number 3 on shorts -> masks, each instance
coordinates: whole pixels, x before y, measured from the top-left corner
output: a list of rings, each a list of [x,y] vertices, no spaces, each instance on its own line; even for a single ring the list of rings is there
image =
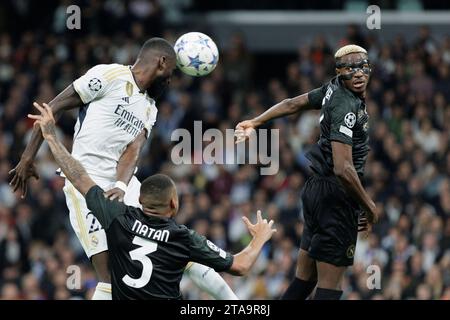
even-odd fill
[[[121,279],[127,285],[134,288],[141,288],[145,286],[150,280],[152,273],[153,269],[153,265],[151,259],[147,255],[157,250],[157,243],[137,236],[135,236],[132,243],[141,247],[136,249],[129,252],[130,256],[132,260],[136,260],[141,262],[143,266],[142,275],[138,279],[132,278],[128,275],[126,275]]]

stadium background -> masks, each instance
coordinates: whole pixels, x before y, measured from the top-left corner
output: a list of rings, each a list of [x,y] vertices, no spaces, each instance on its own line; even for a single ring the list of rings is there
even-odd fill
[[[318,137],[317,113],[313,112],[273,121],[268,127],[280,129],[280,170],[277,175],[261,177],[256,166],[173,165],[169,158],[171,147],[170,134],[176,127],[191,128],[194,120],[203,120],[203,128],[232,128],[241,120],[251,118],[282,99],[306,92],[320,85],[334,74],[332,54],[339,45],[351,42],[365,46],[375,67],[369,87],[368,109],[371,119],[371,150],[366,169],[365,185],[376,202],[380,218],[368,240],[359,239],[354,266],[345,275],[343,299],[450,299],[450,157],[449,148],[450,126],[450,36],[435,35],[431,29],[417,25],[416,32],[397,36],[388,41],[380,41],[382,30],[373,35],[363,25],[342,26],[343,37],[332,43],[320,33],[309,35],[313,40],[300,42],[296,51],[272,53],[250,50],[245,35],[235,29],[223,47],[218,42],[221,55],[218,68],[208,77],[196,79],[176,73],[170,89],[159,103],[158,120],[139,164],[138,179],[159,171],[169,174],[177,181],[181,203],[178,220],[197,230],[225,249],[236,252],[250,240],[240,216],[253,216],[257,209],[277,221],[278,232],[264,249],[251,274],[243,279],[223,275],[240,299],[277,299],[292,278],[303,225],[300,211],[299,192],[308,174],[305,153]],[[213,10],[231,11],[236,9],[327,10],[345,10],[350,8],[346,1],[326,1],[326,6],[318,1],[196,1],[192,0],[70,1],[10,1],[0,3],[0,299],[89,299],[96,285],[95,276],[69,224],[68,213],[62,191],[63,180],[54,174],[56,166],[46,147],[41,148],[36,161],[42,179],[31,181],[26,199],[13,194],[8,184],[8,172],[17,162],[29,136],[32,123],[26,117],[33,101],[47,102],[94,64],[117,62],[131,65],[141,44],[150,36],[162,36],[173,42],[182,33],[196,29],[216,38],[208,28],[183,20],[184,14],[198,16]],[[82,9],[82,30],[65,29],[65,7],[78,3]],[[59,123],[59,134],[70,149],[77,111],[63,115]],[[366,285],[367,276],[366,267],[372,264],[380,266],[382,274],[381,290],[369,290]],[[67,290],[67,268],[72,265],[81,266],[81,290]],[[209,299],[187,280],[183,280],[182,287],[186,299]],[[414,9],[445,9],[445,1],[412,1]],[[400,1],[377,1],[382,9],[397,9]]]

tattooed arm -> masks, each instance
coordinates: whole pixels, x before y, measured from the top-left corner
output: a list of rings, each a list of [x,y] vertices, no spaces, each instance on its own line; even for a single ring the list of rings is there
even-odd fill
[[[89,176],[79,161],[73,158],[67,150],[57,138],[55,130],[55,120],[53,116],[52,109],[45,103],[41,107],[36,101],[33,105],[40,111],[41,115],[28,115],[29,118],[36,120],[35,125],[39,125],[43,137],[47,142],[52,153],[56,161],[61,168],[67,178],[80,193],[84,196],[92,187],[96,185],[94,181]]]

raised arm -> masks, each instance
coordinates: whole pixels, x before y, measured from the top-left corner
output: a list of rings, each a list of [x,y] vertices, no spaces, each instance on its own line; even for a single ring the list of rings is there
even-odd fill
[[[13,174],[10,184],[13,188],[13,192],[20,188],[22,191],[22,197],[26,196],[27,186],[27,180],[31,177],[38,178],[33,162],[34,159],[44,139],[43,139],[40,126],[34,126],[31,138],[25,149],[17,166],[8,173]],[[78,94],[74,89],[73,85],[71,84],[59,94],[48,104],[52,111],[56,120],[58,119],[64,111],[79,107],[83,104]]]
[[[52,153],[56,161],[64,173],[66,177],[79,192],[84,196],[85,196],[92,187],[96,185],[94,181],[89,176],[81,164],[81,163],[74,159],[67,150],[57,138],[55,131],[55,120],[53,116],[52,109],[46,103],[42,106],[35,102],[34,106],[40,111],[41,115],[28,115],[29,118],[36,120],[35,125],[40,127],[43,137],[47,142]]]
[[[190,260],[210,267],[219,272],[223,271],[240,276],[247,274],[256,260],[263,246],[272,236],[276,231],[276,229],[272,229],[273,221],[268,222],[266,219],[262,219],[261,212],[257,211],[257,224],[252,224],[245,216],[243,219],[253,238],[247,247],[237,254],[234,255],[221,249],[208,240],[207,238],[198,234],[194,231],[190,229]]]
[[[297,113],[301,111],[310,109],[309,101],[307,93],[295,97],[286,99],[275,105],[270,108],[260,115],[255,118],[251,120],[257,127],[273,119]]]
[[[370,224],[376,223],[378,219],[375,204],[364,189],[361,183],[353,163],[352,156],[352,146],[336,141],[331,141],[334,169],[334,173],[342,183],[344,187],[355,200],[359,203],[366,213],[368,222]]]
[[[323,97],[324,97],[324,87],[320,87],[309,92],[295,97],[286,99],[273,106],[260,115],[250,120],[243,121],[237,124],[235,130],[236,143],[247,140],[253,130],[271,120],[281,117],[313,109],[320,109]]]
[[[146,128],[135,138],[135,140],[129,144],[121,156],[118,162],[117,169],[117,181],[115,187],[105,193],[106,197],[111,200],[118,199],[118,201],[122,202],[124,198],[126,190],[126,187],[131,179],[135,171],[140,153],[146,141]]]
[[[276,229],[271,229],[274,222],[272,219],[269,223],[266,219],[262,219],[261,213],[258,209],[257,216],[257,224],[252,224],[245,216],[243,219],[253,238],[249,244],[239,253],[234,255],[233,263],[230,268],[227,272],[238,276],[242,276],[247,274],[255,262],[259,255],[264,245],[272,236],[276,231]]]

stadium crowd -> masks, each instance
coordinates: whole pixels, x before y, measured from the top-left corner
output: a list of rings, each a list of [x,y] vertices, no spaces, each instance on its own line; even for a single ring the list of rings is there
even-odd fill
[[[197,80],[176,72],[169,89],[158,105],[158,119],[139,163],[138,179],[157,172],[166,173],[176,180],[181,204],[177,220],[205,235],[222,248],[236,253],[251,239],[240,217],[244,215],[253,218],[257,209],[276,221],[278,232],[266,246],[248,278],[239,278],[223,275],[240,299],[278,299],[294,275],[295,263],[303,226],[299,193],[309,173],[305,154],[318,137],[318,113],[314,111],[273,121],[268,128],[280,129],[280,171],[274,176],[261,176],[257,165],[174,165],[171,159],[171,134],[175,128],[192,129],[194,120],[203,120],[203,128],[233,128],[240,121],[255,116],[277,102],[308,91],[326,82],[334,73],[333,51],[344,43],[356,43],[367,48],[374,67],[367,97],[367,108],[370,115],[371,150],[367,163],[364,184],[376,203],[380,219],[367,239],[360,236],[356,250],[354,267],[347,271],[343,287],[345,299],[450,299],[450,37],[436,40],[425,26],[411,42],[400,35],[392,42],[386,43],[360,33],[354,28],[338,43],[327,43],[320,34],[313,43],[299,47],[298,58],[287,64],[282,76],[270,79],[263,85],[254,86],[255,62],[245,46],[245,39],[238,34],[232,38],[227,49],[222,50],[219,65],[211,75]],[[71,228],[62,188],[65,181],[55,174],[56,165],[46,146],[41,148],[36,161],[41,178],[30,182],[28,193],[24,199],[10,189],[8,173],[17,163],[30,135],[32,124],[26,117],[34,101],[47,102],[89,68],[100,63],[132,64],[141,44],[150,36],[161,35],[172,42],[185,30],[164,28],[163,10],[155,5],[157,1],[129,1],[129,7],[109,12],[108,32],[103,32],[100,19],[88,19],[88,26],[73,37],[59,25],[64,11],[56,7],[46,33],[39,29],[0,34],[0,299],[89,299],[96,286],[95,274]],[[66,113],[59,121],[60,135],[70,149],[77,111]],[[189,280],[182,280],[182,288],[185,299],[209,299],[207,295],[195,288]],[[375,289],[366,284],[374,269],[371,265],[379,266],[381,282]],[[106,13],[116,7],[96,7],[99,2],[93,0],[89,14],[96,16],[95,9]],[[73,265],[80,267],[80,286],[69,277],[77,272]],[[131,17],[135,22],[119,28],[126,17]]]

